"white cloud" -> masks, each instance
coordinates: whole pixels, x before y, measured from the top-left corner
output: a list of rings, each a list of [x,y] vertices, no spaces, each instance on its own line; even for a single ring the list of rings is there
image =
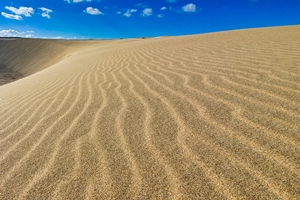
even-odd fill
[[[131,13],[136,12],[137,12],[137,9],[130,9],[130,11]]]
[[[196,12],[196,5],[192,3],[188,4],[182,7],[182,10],[185,12]]]
[[[64,37],[60,36],[56,36],[58,37],[53,37],[53,39],[64,39]]]
[[[26,38],[31,38],[35,36],[31,34],[30,34],[25,35]]]
[[[119,11],[117,12],[115,13],[117,14],[123,14]]]
[[[69,3],[77,3],[86,2],[90,2],[93,0],[63,0]]]
[[[53,12],[53,10],[43,7],[39,8],[41,10],[44,12],[48,12],[49,13]]]
[[[17,15],[10,14],[3,12],[1,12],[2,16],[9,19],[19,20],[23,20],[23,18],[21,16]]]
[[[131,13],[128,11],[127,11],[122,15],[126,17],[131,17]]]
[[[20,32],[12,29],[9,29],[5,30],[0,30],[0,37],[25,37],[30,38],[34,36],[34,34],[33,36],[34,31],[24,31]]]
[[[55,37],[51,36],[52,37],[48,36],[47,37],[43,37],[43,39],[66,39],[64,37],[60,36],[53,36]],[[69,39],[69,38],[68,37],[68,39]]]
[[[157,17],[160,18],[164,18],[166,16],[163,14],[158,14]]]
[[[147,17],[151,16],[152,14],[153,16],[153,12],[152,8],[145,8],[142,12],[142,16]]]
[[[46,18],[50,19],[50,17],[49,13],[53,12],[53,10],[43,7],[40,7],[42,8],[38,8],[43,11],[42,15],[41,13],[42,17],[46,17]]]
[[[54,36],[56,37],[50,36],[52,37],[48,36],[46,37],[41,37],[44,39],[64,39],[64,37],[60,36]]]
[[[131,17],[131,13],[130,12],[126,12],[122,15],[126,17]]]
[[[103,13],[96,8],[88,7],[87,7],[85,11],[87,13],[91,15],[104,15],[104,13]]]
[[[167,8],[168,7],[164,6],[159,10],[166,10]]]
[[[24,6],[19,7],[19,9],[14,7],[8,6],[6,6],[5,9],[9,10],[15,14],[18,15],[23,15],[27,17],[32,17],[30,16],[34,14],[34,9],[31,7],[22,7]]]
[[[78,38],[76,37],[73,37],[69,38],[65,38],[68,40],[73,40]]]
[[[41,14],[43,18],[44,17],[50,19],[51,18],[49,14],[50,13],[43,13]]]
[[[132,13],[138,12],[137,11],[137,9],[127,9],[127,11],[122,15],[126,17],[131,17]]]

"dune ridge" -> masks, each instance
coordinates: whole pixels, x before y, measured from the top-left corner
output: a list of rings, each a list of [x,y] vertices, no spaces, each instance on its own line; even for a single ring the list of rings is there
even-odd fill
[[[0,63],[7,68],[26,77],[0,87],[0,199],[300,199],[300,26],[291,26],[222,32],[209,34],[159,38],[101,41],[76,41],[21,39],[0,41]]]

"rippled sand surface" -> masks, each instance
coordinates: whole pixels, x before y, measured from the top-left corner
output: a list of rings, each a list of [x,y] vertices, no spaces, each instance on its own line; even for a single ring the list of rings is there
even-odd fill
[[[0,86],[0,199],[179,199],[300,199],[300,26],[295,26],[234,31],[178,37],[101,41],[77,41],[22,39],[0,40],[0,65],[8,70],[25,75],[22,79]]]

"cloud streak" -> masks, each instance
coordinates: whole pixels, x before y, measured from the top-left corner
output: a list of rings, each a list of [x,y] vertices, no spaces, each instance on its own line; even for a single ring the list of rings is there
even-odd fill
[[[7,6],[4,8],[10,11],[15,14],[21,16],[19,15],[24,15],[26,17],[31,17],[34,13],[34,9],[31,7],[24,7],[22,6],[18,8],[13,7],[9,6]]]
[[[17,15],[10,14],[3,12],[1,12],[1,15],[6,18],[10,19],[19,20],[23,20],[23,18],[21,16]]]
[[[86,2],[90,2],[93,0],[63,0],[69,3],[77,3]]]
[[[34,36],[33,34],[36,32],[32,31],[24,31],[20,32],[12,29],[9,29],[5,30],[0,30],[0,37],[25,37],[30,38]]]

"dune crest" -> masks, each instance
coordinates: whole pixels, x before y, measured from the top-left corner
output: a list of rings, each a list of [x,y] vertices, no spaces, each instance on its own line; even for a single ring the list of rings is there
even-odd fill
[[[0,41],[0,66],[15,73],[19,73],[26,77],[0,87],[0,199],[300,199],[300,26],[231,31],[200,35],[146,39],[99,41],[77,41],[22,39]]]

